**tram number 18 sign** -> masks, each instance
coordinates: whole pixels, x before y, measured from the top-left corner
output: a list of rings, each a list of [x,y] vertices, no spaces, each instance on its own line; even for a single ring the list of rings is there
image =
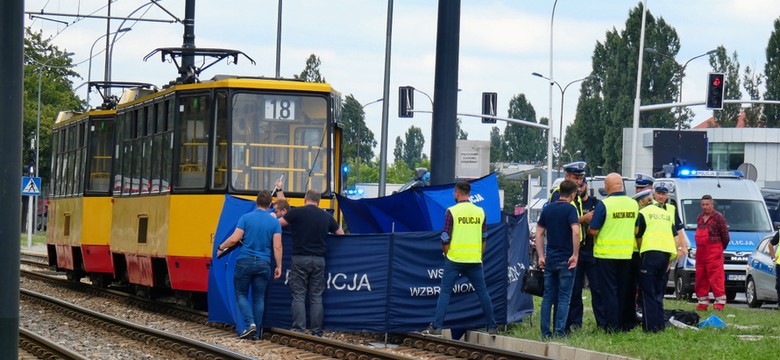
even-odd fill
[[[289,121],[294,121],[296,118],[299,99],[298,97],[270,96],[265,96],[264,113],[266,120]]]

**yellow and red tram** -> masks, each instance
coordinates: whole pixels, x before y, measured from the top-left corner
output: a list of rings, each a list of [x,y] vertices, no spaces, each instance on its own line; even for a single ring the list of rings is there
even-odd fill
[[[214,79],[190,84],[179,84],[157,92],[140,94],[128,89],[112,115],[115,119],[108,170],[73,173],[74,177],[100,178],[103,191],[102,206],[89,213],[90,223],[81,224],[81,231],[102,231],[99,252],[85,236],[70,231],[67,242],[61,226],[55,226],[51,243],[59,251],[60,245],[81,246],[82,258],[56,263],[59,268],[78,272],[80,260],[86,265],[88,257],[100,254],[94,261],[109,264],[113,279],[133,284],[139,292],[158,289],[206,293],[216,228],[226,193],[253,199],[259,190],[272,188],[277,179],[282,178],[285,195],[293,207],[303,205],[303,196],[307,189],[318,189],[324,194],[320,206],[338,213],[334,195],[339,189],[340,148],[341,136],[340,123],[341,95],[326,84],[287,80],[220,76]],[[54,181],[60,183],[71,181],[68,171],[61,171]],[[64,213],[58,211],[52,225],[65,221]],[[85,203],[90,197],[86,192],[72,198]],[[84,266],[83,270],[92,276],[92,268]]]

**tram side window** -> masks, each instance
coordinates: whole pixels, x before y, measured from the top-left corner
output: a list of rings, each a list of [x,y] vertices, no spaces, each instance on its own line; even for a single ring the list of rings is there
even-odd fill
[[[83,194],[84,188],[84,180],[85,170],[87,129],[86,122],[82,122],[76,126],[77,136],[75,154],[75,158],[74,185],[73,194]]]
[[[152,146],[154,134],[154,112],[152,107],[148,104],[144,109],[146,119],[145,123],[146,125],[142,140],[143,146],[141,184],[142,184],[141,193],[149,194],[151,188],[151,182],[152,178],[151,173],[151,163],[153,151],[153,146]]]
[[[64,195],[64,188],[66,181],[63,175],[65,171],[66,160],[65,155],[66,136],[67,132],[65,128],[61,128],[59,131],[59,141],[58,162],[57,167],[58,165],[57,175],[58,173],[57,195],[62,196]]]
[[[164,111],[164,132],[162,136],[162,159],[161,182],[161,192],[169,192],[170,188],[173,164],[173,152],[174,148],[173,141],[173,127],[175,112],[175,102],[172,97],[165,100]]]
[[[116,129],[116,143],[112,143],[111,155],[114,157],[113,166],[114,179],[113,180],[113,195],[120,195],[122,188],[122,163],[124,160],[123,150],[126,116],[125,112],[117,115],[117,119],[114,125]]]
[[[212,185],[212,189],[225,189],[227,176],[227,97],[227,91],[218,91],[216,95],[216,112],[215,110],[216,122],[213,149],[213,156]]]
[[[63,174],[64,180],[63,195],[68,196],[72,194],[72,188],[73,180],[72,182],[73,166],[73,154],[72,150],[75,146],[75,139],[74,141],[75,130],[73,126],[69,126],[66,130],[65,158],[64,165]]]
[[[88,178],[87,191],[98,192],[108,192],[110,184],[110,177],[113,142],[111,136],[113,134],[114,122],[106,120],[96,120],[90,125],[91,139],[88,163]]]
[[[209,138],[209,97],[206,95],[182,97],[180,104],[180,136],[177,187],[182,188],[203,188],[206,184],[206,176]]]
[[[122,157],[121,172],[122,176],[121,183],[121,195],[129,195],[131,191],[131,183],[132,178],[131,174],[133,149],[133,130],[132,114],[128,113],[125,122],[124,139],[122,143]]]
[[[50,184],[47,195],[50,197],[56,196],[56,185],[58,180],[57,171],[58,147],[58,139],[59,131],[53,128],[52,133],[52,137],[51,150],[52,156],[50,172],[51,176]]]

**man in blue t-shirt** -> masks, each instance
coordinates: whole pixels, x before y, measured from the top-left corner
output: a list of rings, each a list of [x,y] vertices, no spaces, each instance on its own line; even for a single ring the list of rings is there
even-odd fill
[[[539,256],[538,261],[540,268],[544,269],[544,294],[541,306],[541,330],[543,339],[553,336],[566,336],[565,328],[569,310],[569,306],[579,252],[580,240],[580,227],[576,208],[570,203],[577,194],[578,184],[570,180],[564,180],[559,187],[560,198],[556,201],[545,206],[537,222],[536,239],[536,245]],[[555,309],[554,329],[550,329],[550,319],[553,305]],[[546,232],[547,237],[546,254],[543,237]]]
[[[265,295],[270,274],[271,262],[270,258],[272,250],[276,264],[274,271],[274,279],[280,279],[282,271],[282,253],[281,226],[276,217],[268,212],[272,197],[270,192],[264,190],[259,193],[256,200],[257,209],[241,216],[234,232],[229,238],[218,247],[218,257],[223,252],[236,244],[243,238],[243,245],[239,251],[234,273],[234,284],[238,307],[242,315],[246,328],[238,337],[244,339],[252,338],[256,339],[260,337],[261,331],[257,331],[257,323],[262,328]],[[250,305],[248,295],[250,287],[252,288],[252,304]]]

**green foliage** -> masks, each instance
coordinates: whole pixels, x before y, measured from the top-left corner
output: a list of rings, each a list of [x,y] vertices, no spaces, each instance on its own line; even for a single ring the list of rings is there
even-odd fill
[[[298,75],[294,75],[294,78],[305,82],[320,83],[324,83],[326,82],[325,78],[321,75],[319,68],[321,64],[320,59],[315,54],[311,54],[307,60],[304,70]]]
[[[750,66],[746,66],[743,78],[743,86],[751,100],[757,100],[761,99],[760,88],[764,80],[764,75],[755,73],[754,71]],[[743,108],[745,116],[745,127],[766,127],[766,119],[763,115],[763,104],[753,104],[744,108]]]
[[[505,160],[512,162],[540,162],[546,160],[547,149],[546,130],[527,126],[511,123],[506,126],[503,136],[503,142],[505,145]],[[532,122],[536,122],[536,114],[534,108],[526,98],[524,94],[517,94],[510,100],[508,113],[510,118]],[[541,123],[545,123],[543,118]]]
[[[81,111],[86,107],[85,103],[78,98],[72,90],[72,83],[68,77],[80,78],[79,74],[72,70],[74,65],[70,56],[65,56],[66,52],[51,44],[51,39],[44,39],[41,32],[33,32],[26,27],[24,42],[24,93],[23,118],[23,164],[27,163],[27,150],[35,137],[38,115],[39,77],[40,79],[40,141],[38,170],[45,187],[49,182],[51,163],[51,130],[59,112],[65,110]]]
[[[766,61],[764,71],[764,75],[766,79],[766,85],[764,95],[764,99],[769,100],[780,100],[780,17],[774,21],[773,30],[769,39],[766,50]],[[767,127],[776,128],[780,127],[780,105],[764,105],[764,112]]]
[[[407,163],[402,160],[399,160],[394,162],[391,166],[387,168],[387,183],[405,183],[413,179],[414,173]]]
[[[526,191],[525,192],[527,180],[508,180],[504,174],[498,173],[498,187],[504,191],[504,202],[503,211],[509,213],[514,213],[514,209],[516,205],[520,205],[527,204]]]
[[[644,333],[640,326],[629,332],[608,334],[597,328],[591,308],[586,305],[582,328],[574,331],[565,338],[555,338],[555,342],[578,348],[642,359],[684,359],[688,360],[735,359],[769,359],[777,357],[777,341],[772,336],[780,331],[780,312],[766,308],[760,309],[738,309],[727,305],[726,310],[715,314],[728,324],[725,329],[704,328],[699,331],[668,326],[665,331],[657,333]],[[531,321],[509,325],[509,336],[539,341],[541,337],[538,317]],[[696,304],[666,299],[664,303],[664,309],[678,309],[693,311]],[[534,297],[535,316],[540,309],[541,297]],[[584,289],[583,296],[587,305],[590,301],[590,292]],[[699,313],[703,320],[712,313]]]
[[[493,126],[490,133],[490,163],[505,161],[505,142],[503,136],[500,132],[499,127]]]
[[[739,78],[740,65],[735,51],[730,59],[724,46],[719,46],[715,54],[710,55],[709,62],[714,72],[720,72],[725,73],[725,78],[724,99],[741,99],[742,95],[740,88],[740,76]],[[714,110],[715,124],[719,127],[736,127],[737,122],[740,112],[741,104],[724,104],[723,110]]]
[[[393,152],[395,161],[397,163],[401,161],[406,164],[410,170],[413,170],[413,166],[428,157],[422,153],[425,141],[421,128],[412,125],[404,135],[405,141],[399,136],[397,137],[395,142],[396,144]]]
[[[374,156],[373,148],[377,145],[373,132],[365,125],[365,114],[362,106],[350,93],[346,98],[343,104],[342,119],[344,128],[343,135],[342,156],[346,159],[359,158],[361,163],[369,163]]]
[[[458,116],[456,123],[456,129],[457,139],[460,140],[467,140],[468,136],[468,132],[464,131],[461,126],[462,122],[460,118]]]
[[[597,43],[593,52],[591,73],[595,78],[583,81],[580,88],[579,104],[574,123],[569,129],[564,150],[573,154],[579,149],[591,168],[602,167],[603,172],[620,171],[622,167],[622,134],[623,128],[632,126],[634,97],[636,92],[636,74],[642,12],[640,4],[631,9],[623,31],[612,29],[606,33],[606,40]],[[679,92],[680,65],[664,57],[648,55],[644,57],[642,76],[641,99],[646,104],[671,102],[677,99]],[[662,19],[655,19],[648,10],[646,24],[645,47],[651,47],[674,58],[679,50],[679,39],[674,29]],[[677,128],[677,121],[687,121],[686,116],[678,117],[669,109],[641,113],[640,127]]]

